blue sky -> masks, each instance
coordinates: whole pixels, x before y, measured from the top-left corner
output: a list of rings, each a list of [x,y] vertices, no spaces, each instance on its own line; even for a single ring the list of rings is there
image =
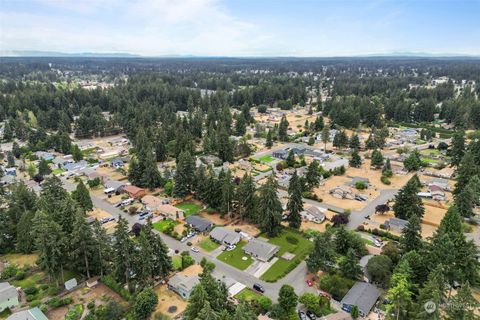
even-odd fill
[[[0,0],[0,53],[12,50],[31,50],[72,52],[124,52],[149,56],[174,55],[230,56],[337,56],[404,53],[463,54],[480,55],[480,0],[264,0]]]

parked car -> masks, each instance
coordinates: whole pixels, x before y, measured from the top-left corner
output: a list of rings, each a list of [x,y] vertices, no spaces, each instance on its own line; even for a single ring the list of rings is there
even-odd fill
[[[124,200],[121,202],[122,207],[123,206],[130,205],[132,202],[133,204],[134,199],[133,198],[129,198]]]
[[[231,251],[235,249],[237,247],[234,245],[229,245],[227,246],[226,247],[226,251]]]
[[[298,315],[300,320],[307,320],[307,318],[305,312],[301,311],[298,311]]]
[[[199,253],[199,249],[195,247],[192,247],[191,250],[196,253]]]
[[[377,247],[381,247],[383,245],[382,241],[378,239],[374,239],[374,245]]]
[[[307,317],[311,320],[315,320],[317,319],[316,315],[311,311],[309,309],[306,313]]]
[[[254,284],[253,287],[253,289],[261,293],[264,293],[265,291],[265,289],[259,284]]]
[[[311,280],[307,279],[306,282],[309,287],[312,287],[313,286],[313,282]]]

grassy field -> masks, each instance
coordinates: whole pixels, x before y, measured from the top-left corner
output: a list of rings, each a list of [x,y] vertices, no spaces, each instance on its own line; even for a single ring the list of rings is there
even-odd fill
[[[154,223],[153,225],[154,229],[159,230],[157,231],[164,232],[171,224],[174,228],[178,223],[179,222],[171,220],[167,219],[168,220],[164,220]]]
[[[221,245],[213,241],[208,237],[206,237],[198,243],[199,247],[200,247],[205,250],[205,251],[210,252],[214,250],[220,246]]]
[[[236,268],[241,270],[245,270],[249,266],[252,264],[253,260],[249,255],[243,252],[243,248],[246,244],[246,242],[241,242],[237,244],[235,249],[231,251],[225,251],[220,254],[217,259],[230,265]],[[246,257],[248,259],[243,260],[242,257]]]
[[[428,149],[420,151],[421,154],[427,156],[438,156],[442,153],[438,150],[436,149]]]
[[[182,263],[182,259],[180,255],[174,255],[172,258],[172,263],[174,270],[177,270],[181,269]]]
[[[38,254],[35,253],[29,254],[11,253],[13,254],[7,254],[0,256],[0,259],[8,261],[10,263],[17,265],[21,267],[26,266],[31,266],[35,265],[38,258]]]
[[[185,217],[187,217],[193,214],[194,214],[198,213],[201,209],[202,207],[199,205],[189,202],[184,202],[175,206],[180,209],[182,209],[185,213]]]
[[[270,238],[268,242],[276,245],[280,247],[279,251],[276,255],[280,258],[261,276],[262,280],[269,282],[274,282],[283,277],[296,267],[310,252],[313,247],[313,243],[306,239],[301,234],[291,230],[285,229],[278,237]],[[289,261],[282,258],[281,257],[286,251],[295,255],[293,259]]]
[[[261,295],[260,295],[251,289],[250,288],[246,288],[244,289],[236,295],[234,297],[240,300],[249,301],[257,300]]]
[[[61,174],[65,171],[63,169],[57,168],[53,170],[52,169],[52,174],[56,175],[57,174]]]
[[[439,161],[438,160],[424,157],[423,158],[422,156],[421,161],[429,164],[433,164],[434,165],[439,163]]]
[[[269,163],[275,160],[275,158],[273,156],[269,155],[265,155],[260,157],[259,156],[258,160],[265,163]]]

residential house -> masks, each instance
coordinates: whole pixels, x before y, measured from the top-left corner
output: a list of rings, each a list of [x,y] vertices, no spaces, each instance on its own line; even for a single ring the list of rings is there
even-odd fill
[[[428,185],[431,186],[436,186],[440,188],[445,191],[449,191],[450,190],[450,186],[449,185],[448,180],[441,178],[435,178],[430,181]]]
[[[186,218],[185,222],[193,228],[199,232],[200,232],[204,233],[209,231],[213,227],[213,223],[212,222],[208,220],[195,215],[191,215]]]
[[[48,319],[42,311],[37,307],[17,312],[11,315],[6,319],[8,320],[48,320]]]
[[[125,185],[125,183],[120,181],[114,180],[108,180],[104,182],[105,189],[104,192],[106,193],[110,193],[114,192],[115,193],[120,193],[123,189]]]
[[[334,170],[334,169],[342,167],[342,166],[346,168],[348,167],[349,162],[347,159],[341,158],[331,162],[325,162],[320,165],[326,170]]]
[[[185,214],[183,210],[169,204],[163,204],[159,206],[157,206],[157,210],[156,213],[161,215],[165,217],[166,218],[173,220],[184,219]]]
[[[157,214],[159,214],[158,209],[158,207],[166,203],[166,201],[165,199],[161,199],[152,195],[145,195],[141,200],[142,204],[146,207],[147,210]]]
[[[357,282],[347,293],[341,301],[342,309],[345,311],[350,312],[353,306],[357,306],[360,316],[365,317],[369,314],[371,310],[380,296],[380,292],[378,288],[371,284],[364,282]]]
[[[169,289],[175,292],[183,298],[188,299],[193,290],[196,285],[200,283],[199,277],[195,275],[191,276],[187,276],[182,274],[175,274],[168,282],[168,289]]]
[[[370,182],[368,178],[360,177],[352,177],[352,179],[348,185],[352,187],[356,187],[357,183],[362,183],[368,188],[370,186]]]
[[[302,219],[316,223],[322,223],[325,219],[325,212],[328,211],[324,208],[322,208],[315,206],[310,206],[310,207],[300,213],[302,217]]]
[[[243,159],[240,159],[237,163],[237,167],[240,169],[248,172],[252,170],[253,168],[252,164],[248,161]]]
[[[8,308],[9,309],[15,307],[19,305],[18,294],[18,293],[15,287],[11,285],[7,282],[2,282],[4,283],[0,283],[0,312],[1,312]]]
[[[127,185],[123,187],[123,192],[128,194],[131,198],[137,199],[141,199],[142,197],[146,195],[146,193],[145,189],[132,185]]]
[[[17,172],[16,168],[14,167],[8,167],[10,168],[5,168],[3,169],[5,177],[6,176],[16,176]]]
[[[386,229],[395,231],[399,233],[401,233],[406,226],[408,222],[407,220],[402,219],[394,217],[392,218],[391,218],[384,223],[384,225],[386,228]]]
[[[343,186],[337,186],[329,191],[330,194],[334,197],[340,199],[348,199],[352,200],[356,197],[355,196],[353,192],[350,188]]]
[[[285,160],[288,156],[289,151],[288,151],[285,149],[281,149],[273,151],[272,156],[279,159]]]
[[[124,163],[123,159],[119,158],[115,158],[111,160],[110,159],[110,164],[111,166],[116,168],[120,168],[124,166]]]
[[[257,259],[264,262],[268,261],[279,251],[279,247],[275,245],[271,244],[267,242],[255,239],[251,239],[243,248],[243,251],[248,254]]]
[[[431,184],[430,186],[429,184],[428,190],[431,195],[432,199],[438,201],[444,201],[446,200],[446,196],[445,193],[441,187],[435,184]]]
[[[13,183],[15,180],[15,176],[9,175],[5,175],[0,178],[0,185],[7,185]]]
[[[38,159],[42,159],[46,161],[51,161],[56,158],[55,157],[53,154],[43,151],[39,151],[35,152],[35,156],[36,155]]]
[[[84,160],[82,160],[78,162],[70,162],[65,164],[62,169],[66,170],[64,171],[74,172],[79,171],[87,167],[88,166],[88,162]]]
[[[67,164],[73,162],[73,160],[71,159],[67,159],[62,157],[58,157],[54,159],[53,158],[52,163],[58,168],[62,168]]]
[[[238,243],[241,239],[241,238],[240,234],[236,232],[223,227],[215,227],[210,233],[210,238],[216,242],[221,244],[230,245],[234,245]]]

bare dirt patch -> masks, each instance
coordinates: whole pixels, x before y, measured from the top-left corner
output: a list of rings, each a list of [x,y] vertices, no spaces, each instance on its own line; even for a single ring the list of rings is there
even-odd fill
[[[224,218],[221,217],[219,213],[210,213],[206,211],[203,211],[199,213],[200,216],[212,222],[217,225],[225,225],[230,223],[231,222],[231,218],[230,220],[226,215]]]
[[[300,228],[301,231],[304,231],[309,229],[321,232],[325,232],[327,226],[332,224],[329,222],[324,222],[320,224],[315,223],[308,221],[303,221]]]
[[[168,315],[168,316],[173,318],[184,312],[188,301],[181,299],[177,294],[172,291],[168,290],[167,285],[159,285],[154,289],[157,294],[158,298],[158,304],[154,314],[160,313],[164,315]],[[175,309],[175,311],[172,310]]]

